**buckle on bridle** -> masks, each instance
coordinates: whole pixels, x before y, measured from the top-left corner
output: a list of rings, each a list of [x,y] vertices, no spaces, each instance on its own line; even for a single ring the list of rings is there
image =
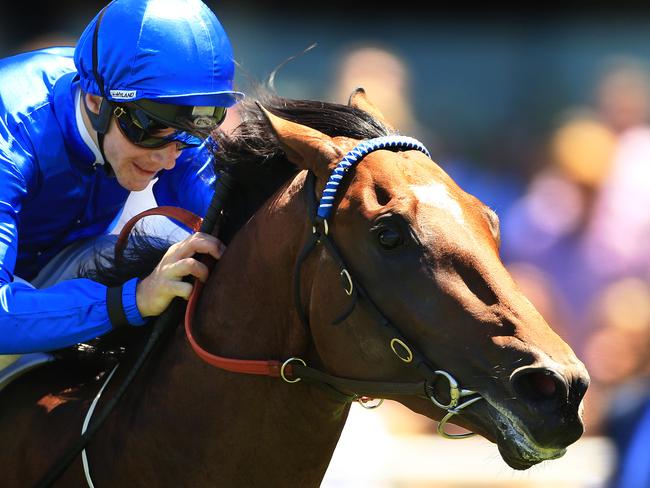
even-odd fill
[[[450,398],[449,402],[445,404],[436,399],[431,385],[431,394],[428,395],[431,401],[438,407],[448,412],[441,420],[438,425],[437,431],[442,437],[450,439],[461,439],[473,436],[476,433],[452,434],[448,433],[444,430],[445,426],[453,416],[462,413],[462,410],[484,398],[477,392],[473,390],[460,388],[459,384],[452,375],[445,371],[441,370],[437,370],[433,373],[444,378],[449,382],[449,392]],[[476,397],[468,399],[463,403],[460,403],[463,398],[468,397],[473,395],[477,395]]]
[[[328,224],[327,219],[323,219],[317,216],[312,227],[312,230],[314,234],[318,234],[327,236],[329,231],[329,227]]]
[[[304,366],[306,366],[306,362],[302,359],[297,357],[291,357],[284,362],[281,367],[280,371],[280,375],[283,380],[287,383],[296,383],[302,380],[299,376],[294,379],[290,379],[286,376],[285,369],[291,362],[296,362],[300,363]]]

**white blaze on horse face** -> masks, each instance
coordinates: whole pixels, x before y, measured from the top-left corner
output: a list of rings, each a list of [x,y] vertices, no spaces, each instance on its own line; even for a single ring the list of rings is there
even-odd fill
[[[411,185],[409,186],[420,204],[431,206],[444,211],[456,220],[459,224],[464,225],[465,221],[462,208],[458,202],[453,198],[444,184],[437,182],[424,185]]]

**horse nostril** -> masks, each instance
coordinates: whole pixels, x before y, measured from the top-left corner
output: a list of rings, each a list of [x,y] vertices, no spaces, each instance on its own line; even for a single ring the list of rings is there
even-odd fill
[[[582,376],[575,379],[574,380],[571,385],[571,396],[570,400],[574,401],[577,405],[581,402],[585,395],[589,385],[589,377]]]
[[[534,373],[530,375],[529,380],[534,390],[538,392],[544,397],[554,397],[557,390],[556,384],[554,380],[550,375],[542,373]]]
[[[534,404],[541,405],[558,406],[559,402],[566,400],[568,391],[565,381],[555,371],[544,369],[526,369],[518,371],[513,377],[512,380],[514,390],[521,399]]]

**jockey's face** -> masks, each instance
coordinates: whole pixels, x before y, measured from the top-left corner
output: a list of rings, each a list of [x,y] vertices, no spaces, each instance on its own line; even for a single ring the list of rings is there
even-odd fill
[[[181,151],[177,148],[177,144],[173,142],[156,149],[147,149],[134,145],[121,133],[113,118],[109,129],[104,138],[104,153],[110,164],[120,185],[129,191],[139,191],[145,189],[154,177],[163,169],[172,169]],[[167,129],[158,134],[162,137],[173,133],[174,129]]]
[[[120,185],[130,191],[139,191],[145,189],[154,177],[163,169],[172,169],[181,151],[177,147],[176,143],[171,143],[156,149],[148,149],[137,146],[129,141],[117,127],[117,123],[113,116],[109,129],[104,137],[104,153]],[[94,95],[85,94],[88,108],[98,114],[101,98]],[[92,128],[86,113],[82,110],[84,122],[97,143],[96,133]],[[175,131],[170,128],[162,131],[155,136],[163,137]]]

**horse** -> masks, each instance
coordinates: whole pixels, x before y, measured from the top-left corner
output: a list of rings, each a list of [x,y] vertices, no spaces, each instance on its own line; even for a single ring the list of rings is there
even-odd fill
[[[202,350],[221,357],[279,365],[274,375],[244,374],[211,366],[196,355],[181,327],[172,330],[85,450],[60,478],[60,486],[166,486],[318,487],[324,476],[353,401],[368,402],[370,397],[392,399],[444,426],[450,421],[495,443],[505,463],[518,471],[560,456],[583,434],[582,400],[589,383],[588,373],[573,351],[551,328],[518,287],[499,258],[499,223],[495,212],[463,190],[430,157],[422,144],[399,135],[362,89],[356,89],[347,104],[287,99],[272,93],[241,105],[242,124],[231,134],[215,133],[217,164],[232,171],[238,184],[219,231],[228,248],[213,270],[193,308],[193,338]],[[109,383],[107,367],[79,367],[82,361],[57,361],[28,373],[0,392],[0,428],[6,440],[0,446],[3,486],[26,486],[38,480],[78,437],[94,398],[100,409],[129,368],[130,348]],[[130,265],[113,273],[138,274]]]

